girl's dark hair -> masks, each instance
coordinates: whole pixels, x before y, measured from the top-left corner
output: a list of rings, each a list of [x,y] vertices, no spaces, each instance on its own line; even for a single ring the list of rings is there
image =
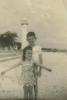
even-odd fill
[[[23,50],[23,54],[22,59],[24,62],[26,58],[25,55],[27,50],[32,50],[32,47],[30,46],[25,47]]]
[[[29,38],[27,37],[34,36],[36,40],[36,37],[35,32],[28,32],[26,37]]]

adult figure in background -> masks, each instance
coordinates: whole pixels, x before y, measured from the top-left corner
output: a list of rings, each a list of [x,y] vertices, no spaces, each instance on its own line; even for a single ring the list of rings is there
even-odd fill
[[[36,44],[36,42],[37,38],[35,33],[33,32],[28,32],[26,38],[28,42],[28,46],[27,45],[24,49],[28,47],[29,46],[32,47],[32,56],[33,60],[35,63],[34,68],[35,66],[35,70],[34,73],[36,81],[36,85],[34,86],[34,90],[35,100],[37,100],[38,94],[38,76],[41,76],[41,67],[36,67],[39,65],[37,64],[42,64],[43,62],[42,58],[42,54],[41,47]]]

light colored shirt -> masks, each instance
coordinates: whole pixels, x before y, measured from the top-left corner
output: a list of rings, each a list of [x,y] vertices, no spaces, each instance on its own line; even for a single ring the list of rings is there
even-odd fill
[[[33,50],[32,57],[34,62],[38,64],[39,62],[40,64],[40,61],[39,56],[42,55],[42,51],[40,46],[36,45],[34,47],[33,45]]]

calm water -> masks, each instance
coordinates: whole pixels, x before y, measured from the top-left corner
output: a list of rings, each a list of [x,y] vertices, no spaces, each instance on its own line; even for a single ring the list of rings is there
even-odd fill
[[[67,54],[65,53],[57,53],[47,52],[43,52],[43,62],[46,67],[47,65],[47,67],[52,69],[52,72],[49,72],[45,70],[42,70],[42,74],[40,78],[39,76],[38,82],[39,90],[39,98],[46,98],[48,100],[67,100],[67,95],[66,97],[67,93]],[[2,98],[9,97],[15,97],[20,98],[18,97],[23,97],[23,85],[19,84],[18,85],[18,80],[20,75],[20,71],[21,67],[19,67],[7,73],[6,74],[4,77],[0,77],[0,97],[4,97]],[[5,62],[0,62],[0,73],[3,70],[7,69],[7,68],[12,66],[19,62],[21,60],[19,59],[13,59],[15,60],[3,61]],[[8,53],[1,53],[0,58],[0,60],[4,59],[5,57],[2,58],[2,55],[6,55]],[[7,57],[7,58],[11,58],[9,57]],[[5,79],[2,79],[3,78]]]

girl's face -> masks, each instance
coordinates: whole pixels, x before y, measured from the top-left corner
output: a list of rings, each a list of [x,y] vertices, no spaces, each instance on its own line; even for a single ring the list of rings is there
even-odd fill
[[[31,60],[32,58],[32,50],[26,50],[25,57],[26,60]]]
[[[27,42],[28,41],[30,46],[34,46],[35,44],[36,38],[33,36],[31,36],[27,38]]]

